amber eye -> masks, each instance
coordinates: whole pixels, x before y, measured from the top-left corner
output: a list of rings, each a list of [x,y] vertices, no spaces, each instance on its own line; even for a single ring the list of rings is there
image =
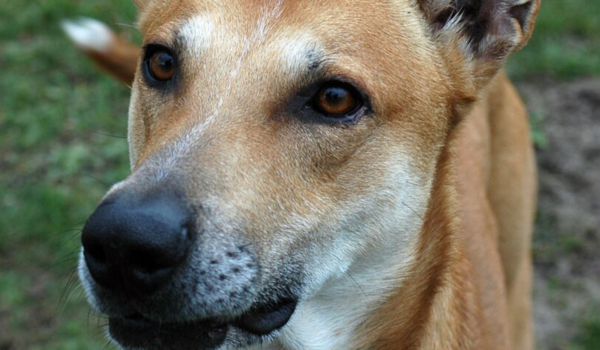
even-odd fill
[[[175,59],[169,52],[160,50],[155,52],[151,54],[147,61],[147,65],[149,73],[155,80],[159,81],[164,82],[168,81],[172,79],[175,73]]]
[[[362,106],[362,100],[359,94],[354,87],[349,84],[338,82],[328,82],[321,87],[313,101],[313,105],[316,110],[331,117],[343,117],[355,111]]]

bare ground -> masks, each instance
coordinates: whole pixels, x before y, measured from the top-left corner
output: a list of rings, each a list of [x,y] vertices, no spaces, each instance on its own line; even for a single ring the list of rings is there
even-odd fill
[[[573,349],[571,343],[581,332],[582,324],[591,319],[600,320],[600,115],[600,79],[586,79],[567,83],[559,83],[549,80],[518,84],[519,89],[534,120],[541,145],[538,149],[539,181],[540,185],[538,216],[534,241],[534,259],[536,266],[534,294],[534,313],[539,350]]]

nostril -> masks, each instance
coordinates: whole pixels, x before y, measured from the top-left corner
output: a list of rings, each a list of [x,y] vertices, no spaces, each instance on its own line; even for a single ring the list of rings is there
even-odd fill
[[[84,247],[84,252],[98,263],[106,264],[107,260],[106,254],[103,248],[100,244],[89,244],[85,246]]]
[[[109,260],[106,249],[101,242],[94,236],[94,232],[85,229],[82,237],[83,249],[83,253],[86,265],[93,278],[101,285],[105,287],[111,287],[117,284],[117,280],[111,271],[114,267]]]
[[[134,268],[142,273],[147,274],[151,274],[165,267],[167,267],[165,263],[160,261],[160,257],[153,253],[147,252],[140,250],[132,250],[129,254],[129,261]]]

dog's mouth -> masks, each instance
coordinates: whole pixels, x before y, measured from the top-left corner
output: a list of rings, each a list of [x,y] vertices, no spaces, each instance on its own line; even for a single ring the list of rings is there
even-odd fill
[[[274,304],[262,305],[255,307],[238,317],[228,322],[224,322],[210,319],[191,322],[171,323],[164,323],[149,319],[138,313],[133,314],[126,317],[109,317],[109,332],[112,338],[125,348],[138,348],[152,350],[191,350],[214,349],[224,343],[231,325],[255,336],[263,336],[268,335],[281,328],[288,322],[295,310],[297,302],[290,299],[283,299]]]

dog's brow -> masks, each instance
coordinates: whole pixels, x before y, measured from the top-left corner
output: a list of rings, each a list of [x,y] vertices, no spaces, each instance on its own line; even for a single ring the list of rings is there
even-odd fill
[[[319,53],[315,50],[310,48],[307,52],[307,59],[308,67],[309,71],[317,71],[323,68],[324,62],[325,62],[325,58],[323,54]]]
[[[302,81],[307,82],[314,82],[318,81],[322,79],[326,76],[328,70],[331,69],[331,61],[322,53],[311,48],[306,51],[302,64],[293,72],[296,76],[296,78]]]
[[[197,15],[185,21],[175,35],[176,35],[176,41],[180,47],[186,48],[188,50],[195,56],[201,55],[209,46],[214,27],[213,23],[208,15]]]
[[[299,37],[287,38],[276,47],[281,53],[281,58],[291,75],[299,77],[304,76],[308,74],[313,75],[317,75],[325,68],[325,64],[327,60],[323,51],[320,47],[310,35],[303,35]]]

